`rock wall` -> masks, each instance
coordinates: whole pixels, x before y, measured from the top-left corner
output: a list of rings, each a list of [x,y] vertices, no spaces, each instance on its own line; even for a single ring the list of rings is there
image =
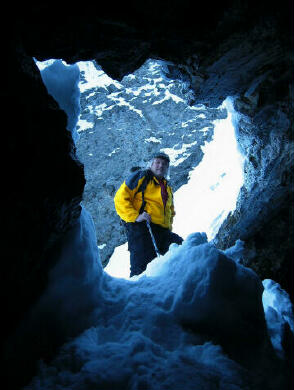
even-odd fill
[[[277,279],[286,290],[290,292],[293,300],[293,278],[288,276],[293,274],[293,268],[291,258],[293,251],[293,244],[290,238],[293,233],[293,173],[293,155],[294,151],[293,138],[293,79],[290,73],[289,65],[292,60],[285,53],[285,48],[277,38],[274,24],[265,29],[262,24],[253,29],[246,40],[236,41],[233,36],[228,40],[227,44],[232,40],[235,46],[224,54],[209,70],[213,69],[213,76],[208,78],[208,85],[215,82],[215,89],[220,88],[215,79],[215,73],[217,69],[228,69],[231,85],[241,83],[235,108],[241,115],[238,132],[238,141],[245,156],[244,175],[244,184],[240,192],[236,209],[223,224],[215,240],[216,245],[226,248],[234,244],[236,239],[241,238],[245,243],[244,265],[252,267],[263,279],[269,278]],[[229,76],[226,71],[221,83]],[[202,92],[205,96],[205,84]],[[271,45],[266,44],[270,41]]]

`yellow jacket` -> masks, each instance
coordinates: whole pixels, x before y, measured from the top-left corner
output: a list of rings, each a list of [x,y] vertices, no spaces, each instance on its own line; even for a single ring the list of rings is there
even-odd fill
[[[125,180],[116,193],[114,199],[115,206],[117,213],[120,217],[120,218],[126,222],[135,222],[139,214],[139,211],[142,205],[142,192],[137,192],[146,175],[146,171],[138,171]],[[173,196],[171,188],[164,179],[168,194],[168,197],[165,208],[164,206],[161,194],[161,188],[156,177],[154,176],[148,183],[144,193],[144,199],[146,203],[144,210],[151,216],[151,222],[171,230],[172,226],[173,218],[175,214],[173,202]]]

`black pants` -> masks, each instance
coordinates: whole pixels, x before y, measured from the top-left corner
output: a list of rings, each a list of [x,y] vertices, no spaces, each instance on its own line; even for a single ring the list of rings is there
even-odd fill
[[[128,241],[128,249],[130,252],[130,259],[131,271],[130,276],[141,274],[146,268],[148,263],[156,257],[156,253],[149,230],[148,229],[145,221],[141,221],[143,222],[127,223],[126,225]],[[180,236],[172,232],[168,229],[152,223],[150,225],[160,254],[165,254],[172,243],[182,244],[183,240]]]

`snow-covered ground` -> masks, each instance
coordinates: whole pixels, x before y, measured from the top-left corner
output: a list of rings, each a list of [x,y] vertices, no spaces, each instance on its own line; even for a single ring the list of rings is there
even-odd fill
[[[79,336],[65,344],[54,360],[49,364],[41,363],[39,372],[26,389],[35,390],[83,390],[112,388],[117,389],[147,390],[176,389],[215,389],[231,390],[251,388],[253,377],[241,366],[224,353],[222,346],[211,339],[222,340],[229,333],[246,353],[255,358],[259,350],[256,339],[256,334],[260,344],[266,336],[262,300],[263,285],[257,275],[251,270],[239,264],[240,244],[228,251],[231,259],[208,242],[205,234],[195,233],[188,236],[182,245],[172,244],[168,253],[151,262],[144,273],[129,280],[111,277],[102,269],[97,248],[94,225],[90,214],[83,208],[79,223],[73,230],[61,254],[61,258],[50,276],[49,288],[35,309],[35,313],[44,313],[44,307],[54,307],[54,314],[59,324],[88,323]],[[265,284],[267,295],[263,295],[266,312],[271,311],[271,318],[276,317],[270,324],[276,347],[277,334],[281,334],[281,324],[287,320],[293,330],[293,313],[287,294]],[[94,310],[84,312],[83,307],[89,305],[90,301]]]

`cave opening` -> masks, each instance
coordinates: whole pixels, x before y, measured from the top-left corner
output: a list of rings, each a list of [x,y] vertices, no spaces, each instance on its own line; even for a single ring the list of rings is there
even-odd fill
[[[112,276],[128,278],[130,265],[125,233],[121,229],[114,207],[113,200],[114,194],[132,166],[141,165],[144,169],[151,153],[157,150],[167,153],[170,157],[171,182],[174,188],[174,200],[176,211],[173,229],[185,239],[191,233],[204,232],[210,242],[214,238],[223,221],[235,208],[238,194],[243,182],[243,157],[236,139],[239,115],[234,108],[234,97],[227,97],[219,107],[212,109],[193,100],[193,94],[188,75],[184,70],[167,61],[148,59],[142,67],[119,82],[110,78],[95,61],[80,62],[71,66],[60,60],[50,59],[46,61],[37,63],[48,90],[66,112],[68,117],[68,126],[76,146],[78,159],[84,164],[86,181],[83,200],[83,204],[91,214],[96,228],[97,242],[104,270]]]

